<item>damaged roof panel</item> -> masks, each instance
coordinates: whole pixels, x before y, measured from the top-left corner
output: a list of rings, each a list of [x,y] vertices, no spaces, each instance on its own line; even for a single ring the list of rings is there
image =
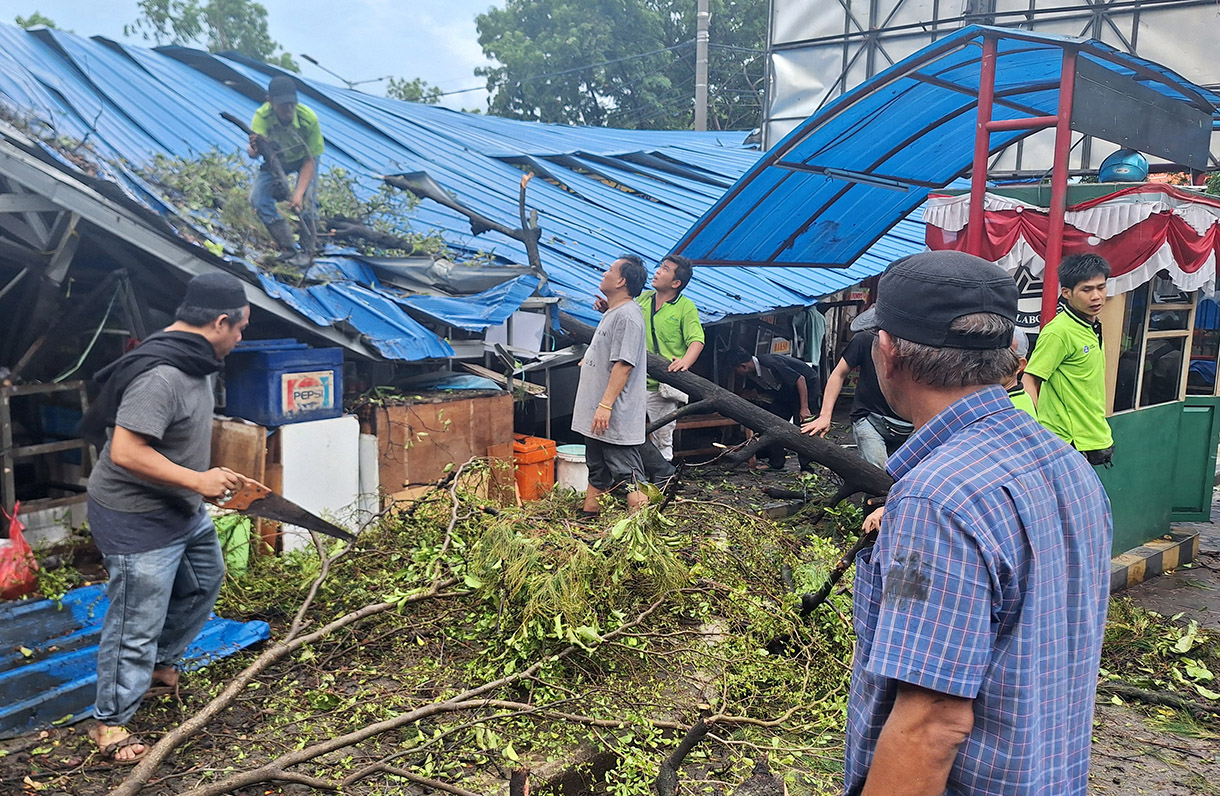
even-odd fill
[[[388,99],[297,77],[302,101],[318,113],[326,139],[323,169],[344,168],[369,195],[382,187],[381,175],[424,171],[466,208],[512,227],[519,226],[518,187],[524,168],[536,170],[566,187],[535,178],[528,186],[527,205],[538,213],[543,267],[564,308],[587,317],[603,270],[622,251],[636,251],[652,263],[667,253],[681,236],[760,156],[741,132],[633,131],[522,122]],[[0,24],[0,100],[19,115],[38,120],[34,132],[85,142],[129,194],[163,214],[173,211],[138,174],[158,154],[191,159],[212,148],[236,152],[244,149],[244,135],[218,117],[221,111],[250,117],[276,68],[238,56],[227,57],[176,47],[149,49],[57,31],[26,31]],[[806,304],[882,270],[896,253],[907,254],[924,248],[922,230],[900,228],[878,244],[878,253],[844,270],[703,268],[688,289],[706,322]],[[317,323],[353,326],[382,356],[404,359],[450,355],[450,347],[403,312],[396,290],[351,276],[344,265],[335,265],[336,278],[326,285],[300,290],[261,276],[266,291]],[[425,199],[410,214],[410,232],[439,234],[452,254],[506,265],[527,262],[521,242],[495,232],[474,236],[464,215]]]

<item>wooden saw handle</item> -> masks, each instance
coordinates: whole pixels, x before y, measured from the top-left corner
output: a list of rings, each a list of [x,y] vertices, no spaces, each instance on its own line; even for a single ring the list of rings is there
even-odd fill
[[[241,512],[249,508],[252,503],[265,497],[271,493],[270,488],[255,480],[240,474],[236,474],[242,479],[242,485],[237,491],[232,493],[228,498],[209,501],[221,508]]]

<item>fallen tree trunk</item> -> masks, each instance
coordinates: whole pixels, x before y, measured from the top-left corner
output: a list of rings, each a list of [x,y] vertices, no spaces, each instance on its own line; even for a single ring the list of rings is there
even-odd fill
[[[670,385],[690,395],[693,403],[698,402],[700,411],[715,411],[744,425],[761,436],[749,446],[755,451],[777,443],[828,468],[841,478],[844,485],[838,492],[843,496],[863,492],[871,496],[886,495],[893,481],[882,469],[868,463],[856,454],[820,437],[802,434],[797,426],[698,375],[686,371],[670,372],[669,361],[649,352],[648,357],[648,374],[659,381]],[[577,341],[589,343],[595,329],[570,315],[561,312],[561,324]]]

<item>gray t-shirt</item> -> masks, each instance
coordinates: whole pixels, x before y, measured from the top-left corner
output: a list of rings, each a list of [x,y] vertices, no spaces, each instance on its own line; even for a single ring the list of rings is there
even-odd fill
[[[139,376],[125,389],[116,417],[116,425],[149,438],[153,448],[178,465],[197,471],[204,471],[210,468],[212,416],[214,409],[213,391],[210,377],[188,375],[170,365],[161,365]],[[88,481],[89,498],[112,511],[130,513],[168,512],[189,519],[196,515],[203,500],[200,495],[188,489],[148,481],[111,462],[109,440],[99,455],[99,460]]]
[[[639,445],[645,441],[646,417],[646,358],[644,317],[636,301],[628,301],[604,313],[583,359],[573,413],[572,430],[585,436],[620,445]],[[608,428],[604,434],[592,434],[592,419],[605,393],[613,364],[620,361],[633,366],[625,386],[613,404]]]

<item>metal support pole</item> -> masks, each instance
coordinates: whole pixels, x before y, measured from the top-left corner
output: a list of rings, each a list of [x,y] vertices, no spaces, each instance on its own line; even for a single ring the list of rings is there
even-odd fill
[[[707,126],[708,82],[709,6],[709,0],[697,0],[696,60],[695,71],[694,126],[695,131],[705,131]]]
[[[1048,213],[1048,227],[1041,309],[1041,321],[1043,325],[1052,320],[1056,312],[1059,291],[1058,268],[1061,261],[1069,166],[1068,159],[1071,147],[1071,117],[1073,103],[1077,52],[1073,49],[1064,49],[1061,71],[1058,114],[1051,180],[1051,198]]]
[[[983,250],[984,203],[990,147],[990,135],[988,129],[991,120],[994,97],[997,47],[996,38],[985,34],[983,39],[977,112],[966,249],[969,254],[981,255]]]

